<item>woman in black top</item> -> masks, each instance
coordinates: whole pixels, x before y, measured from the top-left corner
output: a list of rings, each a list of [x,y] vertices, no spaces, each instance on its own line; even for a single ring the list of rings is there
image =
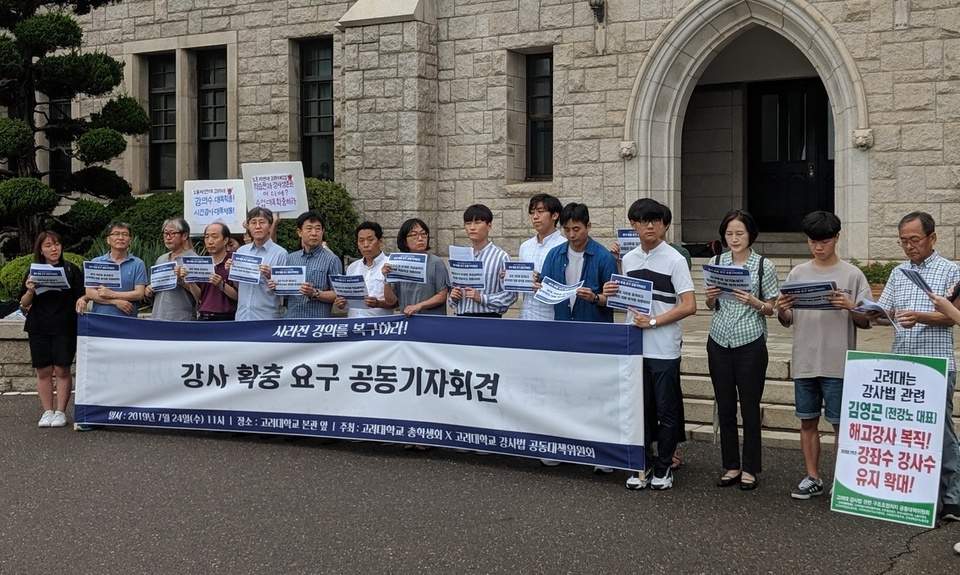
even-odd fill
[[[26,315],[24,330],[27,332],[33,368],[36,368],[38,393],[44,412],[38,423],[38,427],[62,427],[66,425],[65,411],[70,398],[72,379],[70,370],[77,348],[77,326],[76,303],[84,294],[84,283],[82,271],[62,257],[62,245],[60,236],[56,232],[44,231],[37,236],[34,248],[34,262],[63,268],[70,287],[65,289],[45,291],[39,294],[29,271],[24,281],[20,304]],[[56,406],[54,402],[53,380],[56,376]]]

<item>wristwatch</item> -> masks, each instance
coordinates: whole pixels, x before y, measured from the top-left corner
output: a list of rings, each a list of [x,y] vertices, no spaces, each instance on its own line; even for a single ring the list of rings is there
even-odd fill
[[[657,324],[657,319],[655,318],[651,318],[649,321],[649,327],[652,328],[656,328]]]

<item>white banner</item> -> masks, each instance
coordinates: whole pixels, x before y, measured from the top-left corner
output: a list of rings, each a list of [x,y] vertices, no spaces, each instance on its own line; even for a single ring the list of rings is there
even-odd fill
[[[936,522],[944,423],[944,418],[953,415],[945,412],[947,360],[942,358],[848,351],[844,376],[842,409],[831,510],[911,525],[932,528]]]
[[[206,225],[215,222],[223,222],[234,232],[242,231],[245,219],[247,202],[243,179],[233,179],[229,180],[184,180],[184,217],[190,226],[192,236],[201,236]]]
[[[427,316],[343,319],[236,322],[160,322],[85,313],[80,320],[77,363],[76,421],[82,424],[160,427],[305,435],[444,446],[634,470],[643,468],[643,431],[641,331],[625,325],[583,323],[574,330],[557,330],[555,323]]]
[[[255,206],[268,208],[279,217],[294,219],[309,209],[302,163],[297,162],[278,162],[244,163],[241,168],[246,195],[246,202],[249,209]]]

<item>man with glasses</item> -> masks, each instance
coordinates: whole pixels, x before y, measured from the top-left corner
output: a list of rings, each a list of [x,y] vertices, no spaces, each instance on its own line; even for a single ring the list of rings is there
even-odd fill
[[[156,320],[179,321],[191,321],[196,319],[196,301],[193,294],[184,284],[183,279],[178,279],[178,285],[173,289],[156,292],[148,284],[145,289],[145,296],[154,300],[151,318]],[[189,225],[181,216],[165,220],[162,227],[163,241],[165,246],[169,251],[158,257],[155,266],[171,262],[175,262],[178,269],[182,267],[182,260],[183,256],[192,257],[197,255],[190,245]]]
[[[895,333],[891,353],[940,357],[948,360],[948,370],[943,449],[940,487],[941,519],[960,522],[960,454],[951,416],[953,412],[953,398],[956,376],[954,352],[953,320],[936,311],[930,297],[911,281],[901,270],[913,270],[920,274],[932,290],[932,294],[948,296],[960,280],[960,268],[936,252],[934,248],[937,239],[934,220],[930,214],[923,212],[911,212],[901,219],[898,226],[899,243],[908,259],[893,270],[878,302],[903,328]],[[877,319],[878,311],[871,315]]]
[[[557,227],[562,208],[560,201],[552,195],[546,194],[536,194],[529,201],[528,212],[535,235],[522,243],[519,249],[519,260],[525,262],[533,262],[538,281],[547,255],[553,248],[566,243],[567,239]],[[533,320],[554,320],[554,306],[536,301],[532,294],[524,294],[520,315],[520,319]]]
[[[275,216],[271,210],[261,207],[254,207],[248,211],[245,227],[251,238],[251,242],[240,247],[235,253],[262,257],[262,262],[260,266],[261,277],[258,284],[238,282],[238,292],[236,320],[241,321],[276,319],[280,318],[282,298],[273,293],[267,283],[270,279],[272,266],[285,266],[287,255],[286,250],[271,240]],[[227,271],[231,267],[232,259],[227,259]]]
[[[144,261],[128,253],[132,237],[130,225],[122,222],[113,222],[108,226],[107,243],[110,248],[108,252],[93,259],[92,262],[107,262],[120,264],[121,288],[115,290],[101,286],[95,288],[89,287],[85,289],[85,295],[77,301],[77,313],[84,313],[89,301],[93,301],[92,312],[107,315],[137,317],[138,304],[144,297],[147,276]]]

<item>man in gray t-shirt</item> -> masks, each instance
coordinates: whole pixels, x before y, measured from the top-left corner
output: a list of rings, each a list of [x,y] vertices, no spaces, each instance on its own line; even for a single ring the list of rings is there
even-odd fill
[[[836,250],[841,224],[836,215],[821,210],[806,215],[802,224],[813,259],[793,268],[785,283],[808,282],[835,282],[837,288],[831,300],[835,310],[792,309],[793,296],[781,295],[778,301],[778,320],[786,327],[793,326],[793,348],[791,368],[794,377],[796,415],[801,421],[801,445],[807,474],[790,495],[794,498],[804,500],[823,493],[823,484],[819,474],[820,439],[818,429],[821,411],[837,432],[840,422],[846,350],[856,348],[856,328],[869,328],[870,322],[866,315],[851,310],[871,295],[869,285],[861,269],[839,259]]]
[[[196,303],[192,295],[180,281],[175,289],[155,292],[149,284],[145,289],[146,296],[153,299],[153,310],[150,318],[157,320],[180,321],[191,321],[196,319]],[[170,251],[158,257],[155,265],[176,261],[178,269],[182,264],[182,256],[197,256],[190,246],[189,226],[183,218],[177,217],[165,221],[162,228],[165,247]]]

